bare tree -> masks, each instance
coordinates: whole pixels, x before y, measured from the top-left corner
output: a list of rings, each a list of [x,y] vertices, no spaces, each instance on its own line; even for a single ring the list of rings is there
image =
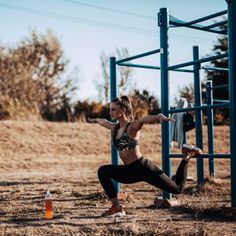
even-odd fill
[[[180,96],[181,97],[186,98],[188,102],[189,102],[193,103],[194,101],[194,87],[193,83],[188,84],[190,85],[186,85],[181,88],[179,88],[179,97],[176,97],[175,98],[175,102],[177,103],[179,99]]]
[[[106,55],[104,51],[103,51],[100,57],[102,70],[102,74],[103,82],[101,83],[97,83],[99,88],[99,84],[100,84],[100,91],[102,95],[102,91],[103,91],[106,103],[107,101],[108,103],[109,97],[109,92],[110,90],[109,85],[110,87],[109,72],[108,70],[109,66],[109,57],[107,56]]]
[[[76,89],[71,79],[66,79],[62,76],[68,63],[68,62],[64,57],[60,43],[50,30],[45,34],[47,35],[40,36],[34,31],[33,31],[30,38],[27,38],[22,41],[17,48],[0,47],[0,92],[1,96],[0,101],[3,107],[3,101],[6,101],[6,97],[10,100],[14,101],[14,104],[30,109],[33,107],[37,107],[39,113],[43,115],[48,112],[53,112],[62,107],[69,94]],[[5,102],[5,109],[7,109]]]
[[[102,77],[103,81],[96,81],[96,85],[98,90],[99,90],[100,94],[103,94],[106,102],[109,102],[110,98],[110,82],[109,63],[109,59],[111,56],[115,56],[118,60],[124,58],[129,57],[128,49],[124,48],[122,49],[116,49],[114,53],[111,55],[107,55],[103,50],[100,57],[101,63],[102,73]],[[131,80],[132,73],[133,71],[131,67],[118,66],[118,73],[119,71],[118,78],[118,84],[119,90],[121,94],[129,94],[135,89],[135,85],[134,81]]]

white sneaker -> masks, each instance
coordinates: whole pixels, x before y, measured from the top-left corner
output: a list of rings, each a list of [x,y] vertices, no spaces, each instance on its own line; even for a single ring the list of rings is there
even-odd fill
[[[122,210],[122,206],[113,206],[112,204],[111,208],[103,213],[102,214],[103,217],[121,217],[126,215],[125,211]]]
[[[191,155],[193,158],[193,156],[197,156],[203,154],[203,151],[199,148],[195,146],[188,144],[183,144],[182,149],[182,153],[186,155]]]

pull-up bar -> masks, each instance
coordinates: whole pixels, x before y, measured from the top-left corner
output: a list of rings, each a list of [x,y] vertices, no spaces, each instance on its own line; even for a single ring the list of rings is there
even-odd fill
[[[214,56],[204,58],[197,60],[195,60],[184,63],[171,66],[168,67],[168,70],[172,70],[183,67],[194,65],[207,62],[215,60],[224,58],[228,56],[228,53],[223,53],[225,54],[222,54]]]
[[[117,65],[121,66],[134,67],[138,68],[151,69],[159,70],[162,68],[159,66],[153,66],[140,64],[124,63],[117,63]],[[185,69],[173,69],[173,71],[178,72],[182,72],[193,73],[193,70]]]
[[[170,15],[170,19],[169,24],[175,27],[187,27],[204,31],[213,32],[211,33],[227,34],[227,30],[223,30],[220,28],[215,28],[217,27],[225,25],[228,21],[226,20],[205,26],[197,24],[196,23],[202,22],[211,19],[227,14],[227,10],[226,10],[204,17],[188,22],[186,22],[175,17],[171,16]]]
[[[160,49],[157,49],[150,51],[140,54],[136,54],[138,55],[133,56],[123,59],[119,60],[115,62],[117,64],[125,62],[136,59],[151,55],[155,54],[160,52]]]
[[[199,18],[195,20],[193,20],[187,23],[189,25],[205,21],[211,19],[227,14],[227,10],[224,10],[219,12],[203,17]]]

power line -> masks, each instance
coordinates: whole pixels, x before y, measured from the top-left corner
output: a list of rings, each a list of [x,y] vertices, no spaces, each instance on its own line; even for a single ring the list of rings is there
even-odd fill
[[[157,18],[148,16],[132,13],[124,11],[117,10],[110,8],[103,7],[95,5],[84,3],[73,0],[60,0],[62,1],[78,5],[85,6],[91,8],[99,9],[102,10],[106,11],[113,12],[126,15],[138,17],[147,19],[156,20],[156,19]]]
[[[60,0],[62,1],[78,5],[89,7],[89,8],[93,8],[107,11],[112,12],[118,13],[122,14],[127,15],[138,17],[154,20],[156,20],[156,18],[154,17],[146,16],[138,14],[136,14],[124,11],[117,10],[110,8],[103,7],[95,5],[84,3],[73,0]],[[181,38],[187,40],[198,40],[202,42],[209,42],[210,45],[210,40],[207,40],[203,38],[198,37],[184,36],[186,35],[177,34],[173,33],[173,38]]]
[[[157,37],[155,36],[159,35],[159,32],[154,31],[127,26],[122,25],[114,24],[98,21],[82,18],[55,13],[43,11],[35,9],[22,7],[8,4],[0,3],[0,7],[1,7],[13,10],[21,11],[32,14],[40,15],[67,21],[84,24],[93,25],[99,27],[108,28],[110,29],[136,33],[140,34],[144,34]],[[205,39],[201,38],[188,36],[185,35],[175,34],[173,32],[172,37],[175,38],[181,38],[187,41],[194,40],[198,40],[206,42],[210,42],[210,40]],[[63,0],[66,1],[73,1],[71,0]]]
[[[105,28],[116,29],[121,31],[132,32],[142,34],[146,34],[153,35],[153,36],[157,34],[157,32],[149,30],[137,28],[134,27],[121,25],[108,23],[104,22],[98,21],[82,18],[71,16],[64,15],[56,13],[48,12],[34,9],[30,8],[21,7],[19,6],[1,3],[0,2],[0,7],[6,8],[8,9],[21,11],[26,12],[32,14],[40,15],[50,17],[64,20],[74,22],[91,25],[97,26]]]

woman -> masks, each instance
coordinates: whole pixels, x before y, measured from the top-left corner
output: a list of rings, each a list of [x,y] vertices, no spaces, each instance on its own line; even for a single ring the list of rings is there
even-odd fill
[[[109,198],[112,204],[111,208],[103,213],[102,216],[121,216],[125,214],[118,200],[116,190],[112,180],[122,183],[129,184],[144,181],[165,191],[176,194],[181,193],[185,185],[187,174],[188,162],[191,157],[198,155],[202,153],[200,149],[191,145],[185,145],[181,151],[185,154],[177,170],[175,182],[169,178],[166,174],[149,160],[144,158],[139,148],[138,141],[140,135],[140,131],[144,124],[154,123],[158,121],[163,122],[174,122],[174,120],[165,116],[161,113],[157,115],[148,115],[136,120],[133,120],[133,112],[131,102],[127,96],[123,96],[115,99],[110,103],[110,114],[112,118],[118,121],[118,123],[113,123],[101,118],[88,119],[89,122],[98,124],[112,131],[113,135],[113,143],[119,152],[119,155],[124,165],[107,165],[101,166],[98,170],[98,176],[101,184]]]

